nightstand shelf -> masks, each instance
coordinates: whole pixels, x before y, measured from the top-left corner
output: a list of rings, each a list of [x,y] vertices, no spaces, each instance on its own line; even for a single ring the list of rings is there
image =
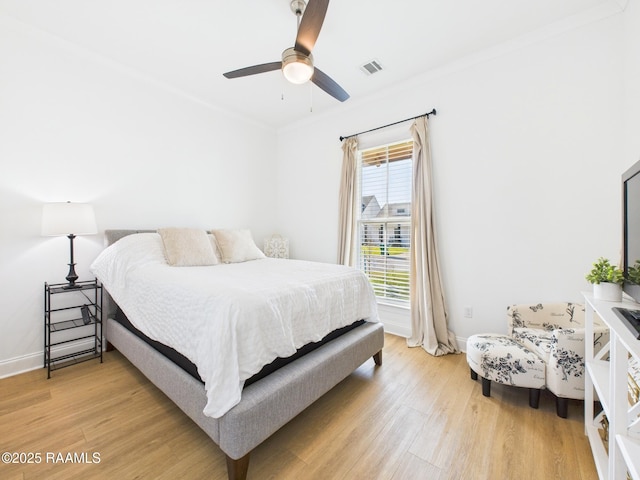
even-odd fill
[[[59,369],[89,360],[98,359],[102,362],[102,287],[96,280],[90,281],[76,282],[76,288],[65,288],[66,284],[51,284],[45,283],[44,292],[44,366],[47,370],[47,378],[50,378],[51,371]]]
[[[87,325],[91,325],[97,322],[96,321],[95,318],[91,315],[89,323],[84,323],[83,318],[79,318],[53,323],[51,323],[51,332],[58,332],[74,328],[82,327]]]

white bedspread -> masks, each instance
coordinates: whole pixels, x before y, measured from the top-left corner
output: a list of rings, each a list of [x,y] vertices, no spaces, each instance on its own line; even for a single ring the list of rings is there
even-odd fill
[[[301,346],[321,339],[330,332],[360,319],[378,322],[375,295],[364,273],[349,267],[312,262],[268,258],[240,263],[200,267],[171,267],[165,261],[160,236],[153,232],[124,237],[103,251],[91,266],[91,271],[99,279],[133,324],[148,336],[175,349],[193,362],[205,384],[208,402],[204,410],[205,415],[218,418],[239,402],[244,381],[276,358],[290,356]]]

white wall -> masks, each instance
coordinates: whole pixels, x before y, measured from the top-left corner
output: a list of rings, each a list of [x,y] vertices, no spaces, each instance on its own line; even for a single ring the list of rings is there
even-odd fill
[[[636,0],[630,0],[627,4],[624,16],[624,57],[625,61],[624,80],[624,95],[625,147],[625,156],[630,166],[633,161],[640,160],[640,2]]]
[[[496,48],[401,85],[377,97],[351,104],[351,108],[279,131],[278,154],[281,192],[278,197],[281,230],[289,236],[294,256],[327,261],[336,260],[337,204],[342,151],[338,137],[437,109],[437,116],[430,119],[439,246],[451,328],[461,340],[476,332],[506,331],[505,310],[509,303],[561,300],[581,301],[580,291],[590,287],[583,278],[598,255],[619,261],[620,239],[620,174],[632,161],[623,155],[623,14],[592,20],[581,18],[570,29],[567,22]],[[408,324],[407,310],[389,314],[386,308],[381,314],[395,332],[404,333],[399,316]],[[463,318],[464,306],[473,307],[473,318]]]
[[[63,282],[68,269],[69,241],[64,237],[40,237],[41,204],[56,201],[90,202],[94,205],[99,231],[109,228],[156,228],[161,226],[226,227],[250,227],[257,241],[274,231],[275,132],[198,102],[123,67],[0,15],[0,330],[0,376],[41,365],[43,342],[43,282]],[[102,248],[102,235],[75,239],[77,270],[81,279],[89,277],[88,266]]]

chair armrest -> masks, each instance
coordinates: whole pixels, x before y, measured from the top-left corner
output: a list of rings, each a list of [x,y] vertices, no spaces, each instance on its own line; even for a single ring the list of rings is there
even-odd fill
[[[551,347],[551,353],[562,351],[573,352],[583,357],[584,357],[584,352],[585,330],[582,326],[578,328],[567,328],[557,329],[553,331],[553,339]]]
[[[554,351],[560,351],[558,350],[572,351],[584,357],[585,351],[584,343],[585,337],[585,329],[584,327],[569,329],[557,329],[553,331],[553,339],[551,347],[551,354],[553,357]],[[594,328],[594,353],[597,353],[609,343],[609,328],[599,326]]]
[[[547,373],[547,387],[559,397],[584,399],[585,344],[585,331],[583,327],[572,329],[554,329]]]
[[[554,329],[547,373],[547,385],[550,390],[557,395],[562,397],[584,399],[585,344],[585,329],[581,327],[572,329]],[[597,325],[594,329],[594,353],[597,353],[609,344],[609,329]]]

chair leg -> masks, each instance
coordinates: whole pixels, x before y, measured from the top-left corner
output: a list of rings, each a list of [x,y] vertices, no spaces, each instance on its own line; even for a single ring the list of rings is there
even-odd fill
[[[557,416],[561,417],[562,418],[567,418],[568,416],[568,398],[556,397],[556,406]]]
[[[540,389],[530,388],[529,391],[529,404],[531,408],[538,409],[539,405],[540,394],[541,390]]]
[[[478,376],[476,372],[472,369],[470,367],[470,375],[472,380],[477,380]]]
[[[483,396],[488,397],[490,397],[490,395],[491,381],[483,377],[482,378],[482,390]]]

